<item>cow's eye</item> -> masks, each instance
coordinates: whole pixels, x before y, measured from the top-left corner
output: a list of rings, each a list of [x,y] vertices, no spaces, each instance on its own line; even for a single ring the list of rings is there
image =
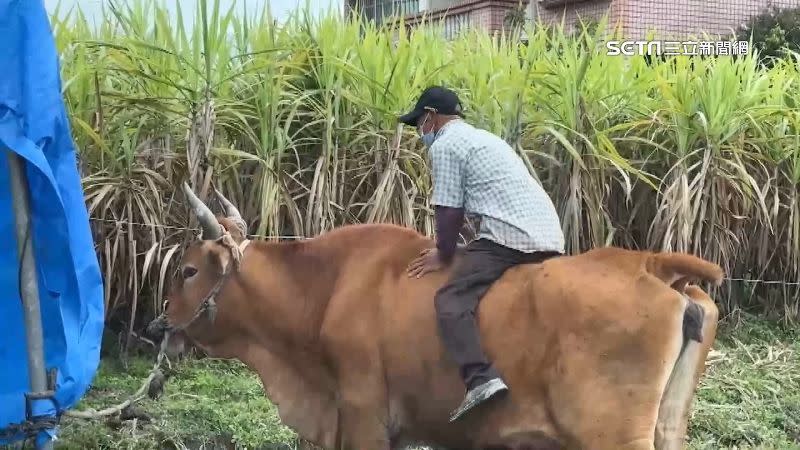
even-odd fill
[[[196,274],[197,273],[197,269],[191,266],[187,266],[183,268],[182,274],[184,279],[186,279],[190,278]]]

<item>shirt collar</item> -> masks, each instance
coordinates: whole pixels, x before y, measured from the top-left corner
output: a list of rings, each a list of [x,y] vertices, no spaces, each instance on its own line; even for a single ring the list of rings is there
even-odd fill
[[[441,137],[450,126],[457,122],[461,122],[464,120],[460,118],[456,118],[449,121],[442,126],[437,132],[437,138]]]

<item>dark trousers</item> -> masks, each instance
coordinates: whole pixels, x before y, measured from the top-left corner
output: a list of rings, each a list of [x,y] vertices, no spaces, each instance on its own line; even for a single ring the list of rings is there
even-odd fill
[[[500,375],[488,361],[481,346],[475,315],[479,302],[494,282],[502,276],[507,269],[519,264],[541,262],[560,253],[526,253],[515,250],[485,239],[478,239],[467,245],[465,253],[456,264],[449,281],[439,289],[435,297],[435,306],[440,333],[446,350],[460,367],[460,373],[468,390]]]

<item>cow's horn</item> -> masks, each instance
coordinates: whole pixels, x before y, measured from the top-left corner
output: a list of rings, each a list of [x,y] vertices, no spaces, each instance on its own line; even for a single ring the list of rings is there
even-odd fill
[[[221,226],[214,215],[208,207],[199,199],[186,182],[184,182],[182,186],[184,192],[202,228],[202,238],[208,240],[215,240],[222,236]]]
[[[222,194],[219,190],[215,188],[215,193],[225,213],[226,217],[232,220],[238,224],[242,229],[242,233],[246,233],[247,225],[238,209],[225,197]]]

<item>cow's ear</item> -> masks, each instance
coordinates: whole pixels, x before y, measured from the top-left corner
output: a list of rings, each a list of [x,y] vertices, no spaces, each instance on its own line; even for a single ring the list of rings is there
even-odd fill
[[[231,262],[231,258],[230,251],[223,246],[218,244],[209,245],[209,250],[207,253],[208,262],[213,272],[219,275],[223,275]]]

